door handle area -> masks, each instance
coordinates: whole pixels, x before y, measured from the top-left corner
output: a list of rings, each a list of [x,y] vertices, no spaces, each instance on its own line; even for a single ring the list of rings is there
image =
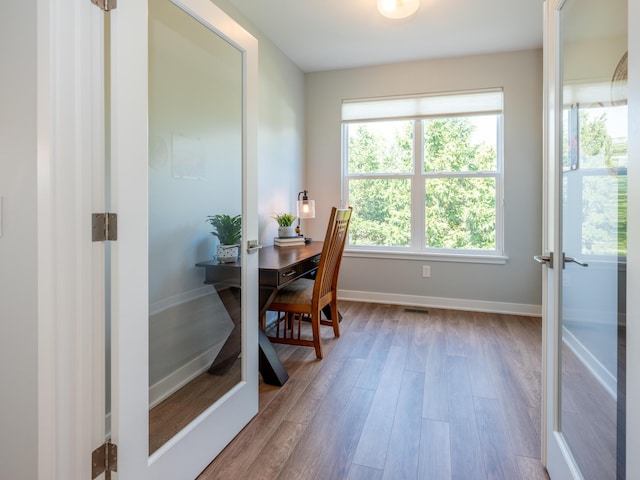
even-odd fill
[[[567,262],[568,263],[574,263],[582,267],[586,267],[590,266],[587,263],[579,261],[578,260],[574,258],[569,256],[563,255],[563,269]]]
[[[254,254],[258,252],[262,247],[262,245],[258,244],[258,240],[252,240],[247,242],[247,253],[250,254]]]
[[[549,255],[537,255],[533,257],[534,260],[540,264],[548,266],[549,268],[553,268],[553,252],[550,252]]]

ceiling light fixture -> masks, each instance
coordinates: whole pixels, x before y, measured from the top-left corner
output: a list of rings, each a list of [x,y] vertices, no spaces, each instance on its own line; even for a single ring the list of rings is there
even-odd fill
[[[409,17],[417,12],[419,5],[419,0],[377,0],[377,6],[380,13],[387,18],[396,19],[401,19]]]

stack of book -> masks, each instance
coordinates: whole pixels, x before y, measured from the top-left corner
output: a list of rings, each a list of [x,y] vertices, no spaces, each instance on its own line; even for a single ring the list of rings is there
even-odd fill
[[[274,245],[279,247],[294,246],[304,245],[305,241],[304,237],[300,236],[295,237],[285,238],[278,237],[274,238]]]

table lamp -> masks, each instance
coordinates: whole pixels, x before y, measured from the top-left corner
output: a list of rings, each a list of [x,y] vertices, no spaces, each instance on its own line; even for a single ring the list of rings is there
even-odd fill
[[[298,223],[296,228],[296,232],[298,236],[304,236],[301,232],[300,223],[301,218],[315,218],[315,201],[308,198],[308,191],[304,190],[298,193],[297,208],[297,213]],[[313,239],[305,237],[305,243],[310,243]]]

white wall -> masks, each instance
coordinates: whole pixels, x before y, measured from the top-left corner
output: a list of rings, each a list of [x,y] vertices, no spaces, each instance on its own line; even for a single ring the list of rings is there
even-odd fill
[[[509,259],[506,265],[490,265],[412,260],[395,260],[345,257],[341,271],[340,290],[361,298],[393,300],[422,303],[425,299],[455,299],[439,303],[471,309],[470,301],[486,302],[481,308],[503,308],[529,313],[538,311],[541,301],[540,268],[531,258],[539,253],[541,233],[542,55],[541,49],[498,54],[434,60],[307,74],[306,97],[307,118],[306,185],[316,203],[317,218],[308,224],[310,233],[315,237],[323,237],[330,207],[341,203],[341,144],[340,110],[342,99],[500,87],[504,87],[505,143],[505,248]],[[422,278],[422,264],[431,264],[431,278]]]
[[[38,384],[37,355],[37,275],[36,145],[36,0],[20,0],[0,3],[0,63],[2,67],[0,78],[0,193],[2,198],[0,252],[0,359],[0,424],[3,434],[0,444],[0,479],[37,479],[38,410],[37,405]]]

